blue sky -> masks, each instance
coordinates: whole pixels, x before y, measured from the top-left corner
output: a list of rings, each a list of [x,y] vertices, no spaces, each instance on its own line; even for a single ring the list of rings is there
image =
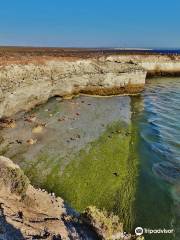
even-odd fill
[[[157,47],[180,48],[180,0],[26,0],[0,0],[0,45],[46,46],[73,47]]]

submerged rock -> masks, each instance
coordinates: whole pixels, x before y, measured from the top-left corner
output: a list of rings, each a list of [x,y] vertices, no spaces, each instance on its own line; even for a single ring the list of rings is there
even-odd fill
[[[32,139],[32,138],[28,140],[27,139],[27,143],[31,145],[35,144],[37,141],[37,139]]]
[[[43,130],[43,126],[42,125],[38,125],[32,129],[32,132],[35,133],[41,133]]]

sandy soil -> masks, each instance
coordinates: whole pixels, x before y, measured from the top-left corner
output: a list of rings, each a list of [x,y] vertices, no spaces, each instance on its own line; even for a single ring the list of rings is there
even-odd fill
[[[63,60],[72,61],[80,59],[97,58],[105,56],[106,57],[112,55],[128,55],[153,56],[151,55],[158,56],[163,56],[160,54],[147,51],[133,50],[121,50],[101,49],[97,49],[69,48],[46,48],[38,47],[40,48],[28,47],[0,47],[0,65],[15,64],[28,64],[26,63],[42,64],[47,61],[50,60],[59,60],[57,61]],[[167,57],[171,60],[175,58],[180,60],[180,56],[176,56],[172,54]]]

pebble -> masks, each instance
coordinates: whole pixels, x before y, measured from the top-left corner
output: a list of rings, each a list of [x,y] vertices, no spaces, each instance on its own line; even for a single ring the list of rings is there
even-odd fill
[[[56,101],[62,101],[62,97],[56,97]]]
[[[69,100],[73,99],[74,96],[72,95],[66,95],[68,96],[63,96],[64,101],[65,100]]]
[[[34,133],[41,133],[43,129],[43,126],[41,125],[39,125],[37,126],[32,129],[33,134]]]
[[[118,176],[120,175],[116,172],[114,172],[113,175],[117,177]]]
[[[37,139],[32,139],[32,138],[28,140],[27,139],[27,143],[31,145],[35,144],[37,141]]]
[[[58,121],[65,121],[65,117],[61,117],[63,118],[59,118]]]

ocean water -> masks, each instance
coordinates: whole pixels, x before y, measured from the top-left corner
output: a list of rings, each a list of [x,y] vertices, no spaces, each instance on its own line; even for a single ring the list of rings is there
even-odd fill
[[[153,229],[174,229],[175,235],[161,234],[146,235],[146,239],[154,239],[163,240],[180,239],[180,78],[155,78],[147,81],[147,84],[144,93],[139,97],[133,99],[133,102],[135,114],[135,123],[138,127],[139,140],[137,149],[139,158],[139,170],[138,185],[136,195],[135,207],[136,211],[135,216],[136,216],[135,225]]]
[[[180,52],[180,49],[156,49],[152,50],[152,52],[164,54],[178,54],[179,56]]]
[[[3,140],[0,145],[0,153],[12,159],[22,167],[34,185],[54,192],[65,199],[70,206],[80,212],[90,205],[95,205],[99,208],[117,214],[124,223],[124,229],[133,233],[136,227],[151,229],[172,229],[174,234],[145,234],[145,240],[180,240],[180,234],[180,78],[152,78],[147,81],[144,92],[134,97],[120,96],[105,98],[98,98],[83,96],[70,100],[63,101],[53,98],[45,104],[37,107],[32,112],[16,115],[16,128],[1,130]],[[40,133],[32,133],[35,126],[41,123],[47,123]],[[32,115],[36,117],[36,121],[32,123],[25,120]],[[36,140],[34,145],[27,144],[27,140],[31,138]],[[20,140],[21,144],[16,142]]]
[[[131,48],[129,49],[114,48],[116,49],[110,48],[108,49],[95,49],[98,50],[102,50],[104,52],[121,53],[119,54],[124,53],[130,53],[130,55],[133,51],[133,53],[137,53],[138,55],[138,53],[142,54],[140,53],[147,54],[152,53],[152,54],[156,53],[161,54],[171,54],[180,55],[180,49],[168,49],[162,48],[164,49],[158,48],[152,49],[150,48],[144,49],[138,48],[140,49],[133,48],[135,49]]]

